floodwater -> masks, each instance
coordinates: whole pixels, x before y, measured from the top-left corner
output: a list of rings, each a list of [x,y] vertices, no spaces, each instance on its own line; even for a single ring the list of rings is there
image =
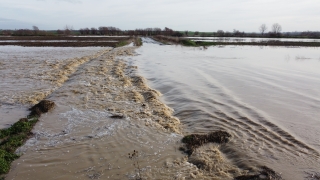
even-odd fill
[[[266,165],[281,173],[285,179],[304,179],[306,176],[305,172],[320,171],[319,155],[320,149],[320,52],[318,48],[259,47],[243,46],[208,47],[206,50],[200,47],[186,47],[161,45],[150,39],[144,39],[143,46],[137,50],[138,56],[129,58],[128,61],[139,67],[139,73],[146,77],[152,88],[159,90],[163,95],[163,101],[175,110],[174,115],[179,118],[183,126],[184,133],[204,133],[220,129],[230,132],[233,136],[232,142],[220,149],[235,165],[245,168],[259,164]]]
[[[225,42],[253,42],[270,41],[282,41],[287,42],[285,41],[296,42],[320,42],[320,39],[314,39],[290,38],[250,38],[232,37],[186,37],[195,41],[198,40],[204,41]]]
[[[24,104],[43,99],[46,96],[56,89],[57,89],[59,85],[56,80],[59,78],[50,77],[48,72],[54,72],[55,70],[57,76],[59,64],[70,62],[75,58],[80,58],[92,54],[92,53],[103,49],[99,47],[79,48],[73,48],[69,47],[65,48],[57,47],[44,47],[40,48],[34,47],[6,46],[1,46],[0,53],[0,105],[0,128],[9,127],[9,125],[28,114],[26,110],[27,108]]]
[[[48,99],[56,103],[56,107],[51,111],[41,116],[40,120],[33,129],[33,136],[20,148],[15,152],[23,155],[12,163],[10,172],[5,179],[25,180],[44,179],[136,179],[138,168],[142,177],[169,179],[173,177],[179,177],[184,173],[189,173],[195,166],[183,160],[183,156],[178,149],[181,136],[175,128],[179,123],[178,119],[171,116],[171,109],[157,99],[158,92],[147,87],[143,78],[135,74],[136,67],[128,67],[119,57],[124,56],[133,56],[135,47],[130,46],[119,48],[104,48],[96,47],[74,48],[1,46],[0,92],[1,128],[6,127],[22,118],[27,116],[29,107],[43,99]],[[134,160],[129,159],[128,153],[133,153],[135,149],[138,153]],[[133,163],[139,163],[139,168],[135,167]],[[166,125],[167,129],[162,126]]]
[[[42,116],[33,131],[34,135],[27,143],[16,151],[23,156],[12,163],[11,170],[6,178],[18,180],[33,179],[136,179],[139,168],[144,179],[233,179],[234,172],[245,175],[245,170],[261,165],[266,165],[281,173],[287,179],[302,179],[306,176],[305,172],[319,171],[320,131],[319,115],[320,97],[320,55],[317,48],[279,48],[240,46],[211,47],[207,49],[199,48],[161,45],[149,39],[145,39],[142,47],[103,48],[99,47],[71,48],[2,46],[0,52],[0,128],[6,127],[28,114],[28,108],[43,99],[48,99],[55,102],[57,107]],[[216,175],[202,171],[188,161],[178,149],[183,134],[196,133],[204,133],[220,129],[228,131],[232,136],[232,141],[225,145],[211,145],[199,150],[192,158],[206,165],[210,172],[217,172]],[[134,160],[128,158],[128,153],[138,150],[138,157]],[[134,166],[138,162],[140,168]],[[147,78],[147,84],[143,77]]]

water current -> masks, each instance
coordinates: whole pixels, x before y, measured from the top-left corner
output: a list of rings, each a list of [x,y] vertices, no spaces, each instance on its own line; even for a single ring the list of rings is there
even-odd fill
[[[320,147],[320,115],[319,111],[320,105],[320,54],[318,48],[265,47],[236,46],[212,47],[205,49],[201,47],[187,47],[162,45],[150,39],[144,39],[144,46],[136,50],[139,55],[128,60],[139,67],[139,72],[146,77],[152,88],[159,90],[163,95],[163,101],[175,110],[174,115],[179,118],[183,125],[184,133],[204,133],[220,129],[230,132],[233,136],[232,143],[221,149],[232,161],[240,167],[246,167],[258,163],[267,165],[282,173],[285,179],[303,179],[306,171],[319,171],[320,167],[319,157]]]

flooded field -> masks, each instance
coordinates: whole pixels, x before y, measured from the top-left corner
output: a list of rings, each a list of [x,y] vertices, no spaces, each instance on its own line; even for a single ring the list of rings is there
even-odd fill
[[[1,128],[6,127],[28,114],[28,108],[45,98],[55,102],[56,106],[54,110],[42,116],[33,131],[34,135],[16,152],[23,155],[12,164],[11,170],[6,179],[48,179],[133,179],[137,177],[136,169],[133,164],[135,160],[130,160],[128,154],[138,150],[138,159],[143,177],[169,179],[173,177],[179,177],[182,173],[188,174],[194,166],[186,162],[178,149],[181,137],[178,118],[171,116],[172,110],[164,104],[158,100],[159,92],[148,87],[144,79],[135,73],[136,67],[127,65],[117,58],[123,56],[133,56],[135,47],[111,48],[51,48],[3,46],[1,50],[1,92]]]
[[[132,41],[129,36],[74,36],[1,36],[0,39],[0,45],[3,46],[13,46],[36,47],[116,47],[118,43],[123,42],[128,42],[125,44],[129,44]]]
[[[236,176],[245,174],[264,164],[282,174],[285,179],[304,179],[308,173],[319,172],[320,130],[319,115],[320,97],[320,54],[317,48],[282,48],[239,46],[222,46],[205,49],[197,47],[165,46],[145,37],[143,46],[138,48],[129,46],[119,48],[99,47],[35,47],[1,46],[0,57],[0,127],[6,128],[19,119],[26,116],[30,107],[45,98],[56,103],[56,108],[42,116],[33,131],[34,135],[16,152],[23,155],[12,163],[11,170],[6,178],[18,180],[33,179],[136,179],[140,176],[146,179],[232,179]],[[206,133],[217,130],[224,130],[231,134],[231,142],[222,145],[210,144],[201,147],[188,158],[179,149],[183,135],[194,133]],[[127,153],[132,153],[138,151],[137,159],[130,159]],[[133,165],[138,162],[139,167]]]
[[[187,38],[195,41],[199,40],[203,41],[223,42],[252,42],[271,41],[278,41],[285,42],[289,41],[292,42],[320,42],[320,39],[313,39],[291,38],[259,38],[235,37],[187,37]]]
[[[232,46],[202,48],[196,47],[167,46],[158,44],[149,39],[145,39],[144,46],[137,50],[139,56],[129,59],[131,63],[138,66],[141,74],[148,79],[152,87],[160,91],[163,95],[164,102],[175,110],[174,115],[178,117],[183,125],[183,133],[203,133],[221,129],[230,132],[233,136],[232,142],[221,148],[222,152],[236,164],[241,167],[245,167],[257,164],[265,164],[281,173],[285,179],[305,179],[305,172],[314,171],[319,171],[320,131],[319,109],[320,105],[320,54],[318,48],[303,48]]]

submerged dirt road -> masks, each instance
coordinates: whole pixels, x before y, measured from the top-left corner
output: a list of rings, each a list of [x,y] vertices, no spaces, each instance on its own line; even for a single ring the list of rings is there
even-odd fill
[[[28,105],[35,104],[44,98],[55,102],[56,106],[52,111],[41,116],[40,120],[33,130],[34,136],[16,152],[23,155],[11,165],[11,170],[5,179],[135,179],[141,178],[146,179],[231,179],[247,172],[233,165],[220,150],[220,146],[215,144],[208,144],[198,149],[188,158],[180,150],[183,127],[178,119],[172,116],[173,110],[159,100],[160,93],[148,87],[145,79],[137,74],[137,67],[129,65],[122,57],[135,56],[135,47],[122,47],[120,48],[104,48],[93,54],[64,60],[60,57],[48,60],[26,59],[22,60],[18,57],[10,63],[3,60],[2,78],[8,80],[5,84],[7,91],[1,91],[2,96],[1,103],[11,105],[13,112],[19,109],[13,105],[18,104],[22,105],[21,114],[25,113]],[[136,158],[130,159],[128,154],[138,150]],[[19,70],[9,74],[10,68]],[[10,85],[9,81],[15,82]]]
[[[71,59],[57,63],[45,61],[36,62],[37,66],[43,67],[44,71],[37,71],[38,75],[26,77],[31,82],[36,83],[40,81],[42,86],[35,88],[31,86],[25,87],[22,92],[6,92],[8,97],[13,97],[10,101],[26,104],[34,104],[44,98],[56,102],[56,108],[52,111],[41,117],[40,121],[33,130],[34,136],[22,147],[18,151],[22,156],[12,164],[11,170],[6,179],[119,179],[137,178],[133,162],[127,155],[135,150],[139,152],[138,160],[140,165],[143,177],[169,179],[173,176],[179,177],[178,169],[183,172],[182,166],[189,169],[194,166],[177,159],[184,156],[177,150],[178,142],[181,138],[179,124],[179,120],[171,115],[172,110],[157,99],[160,93],[149,88],[143,78],[135,74],[136,67],[127,66],[122,60],[117,60],[118,56],[133,56],[134,46],[113,49],[106,49],[85,58],[79,58]],[[4,103],[9,99],[3,99]],[[177,166],[176,171],[173,166]]]

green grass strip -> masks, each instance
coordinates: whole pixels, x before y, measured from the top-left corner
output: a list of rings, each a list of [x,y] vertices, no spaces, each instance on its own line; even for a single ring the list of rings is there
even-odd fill
[[[10,128],[0,130],[0,175],[5,174],[9,171],[11,162],[18,158],[20,156],[16,154],[15,153],[16,149],[24,144],[27,139],[32,135],[31,131],[35,124],[37,123],[38,119],[37,117],[33,117],[28,119],[26,118],[21,119],[17,122],[13,124]]]
[[[121,47],[129,44],[129,42],[127,41],[121,41],[117,43],[116,46],[117,47]]]

